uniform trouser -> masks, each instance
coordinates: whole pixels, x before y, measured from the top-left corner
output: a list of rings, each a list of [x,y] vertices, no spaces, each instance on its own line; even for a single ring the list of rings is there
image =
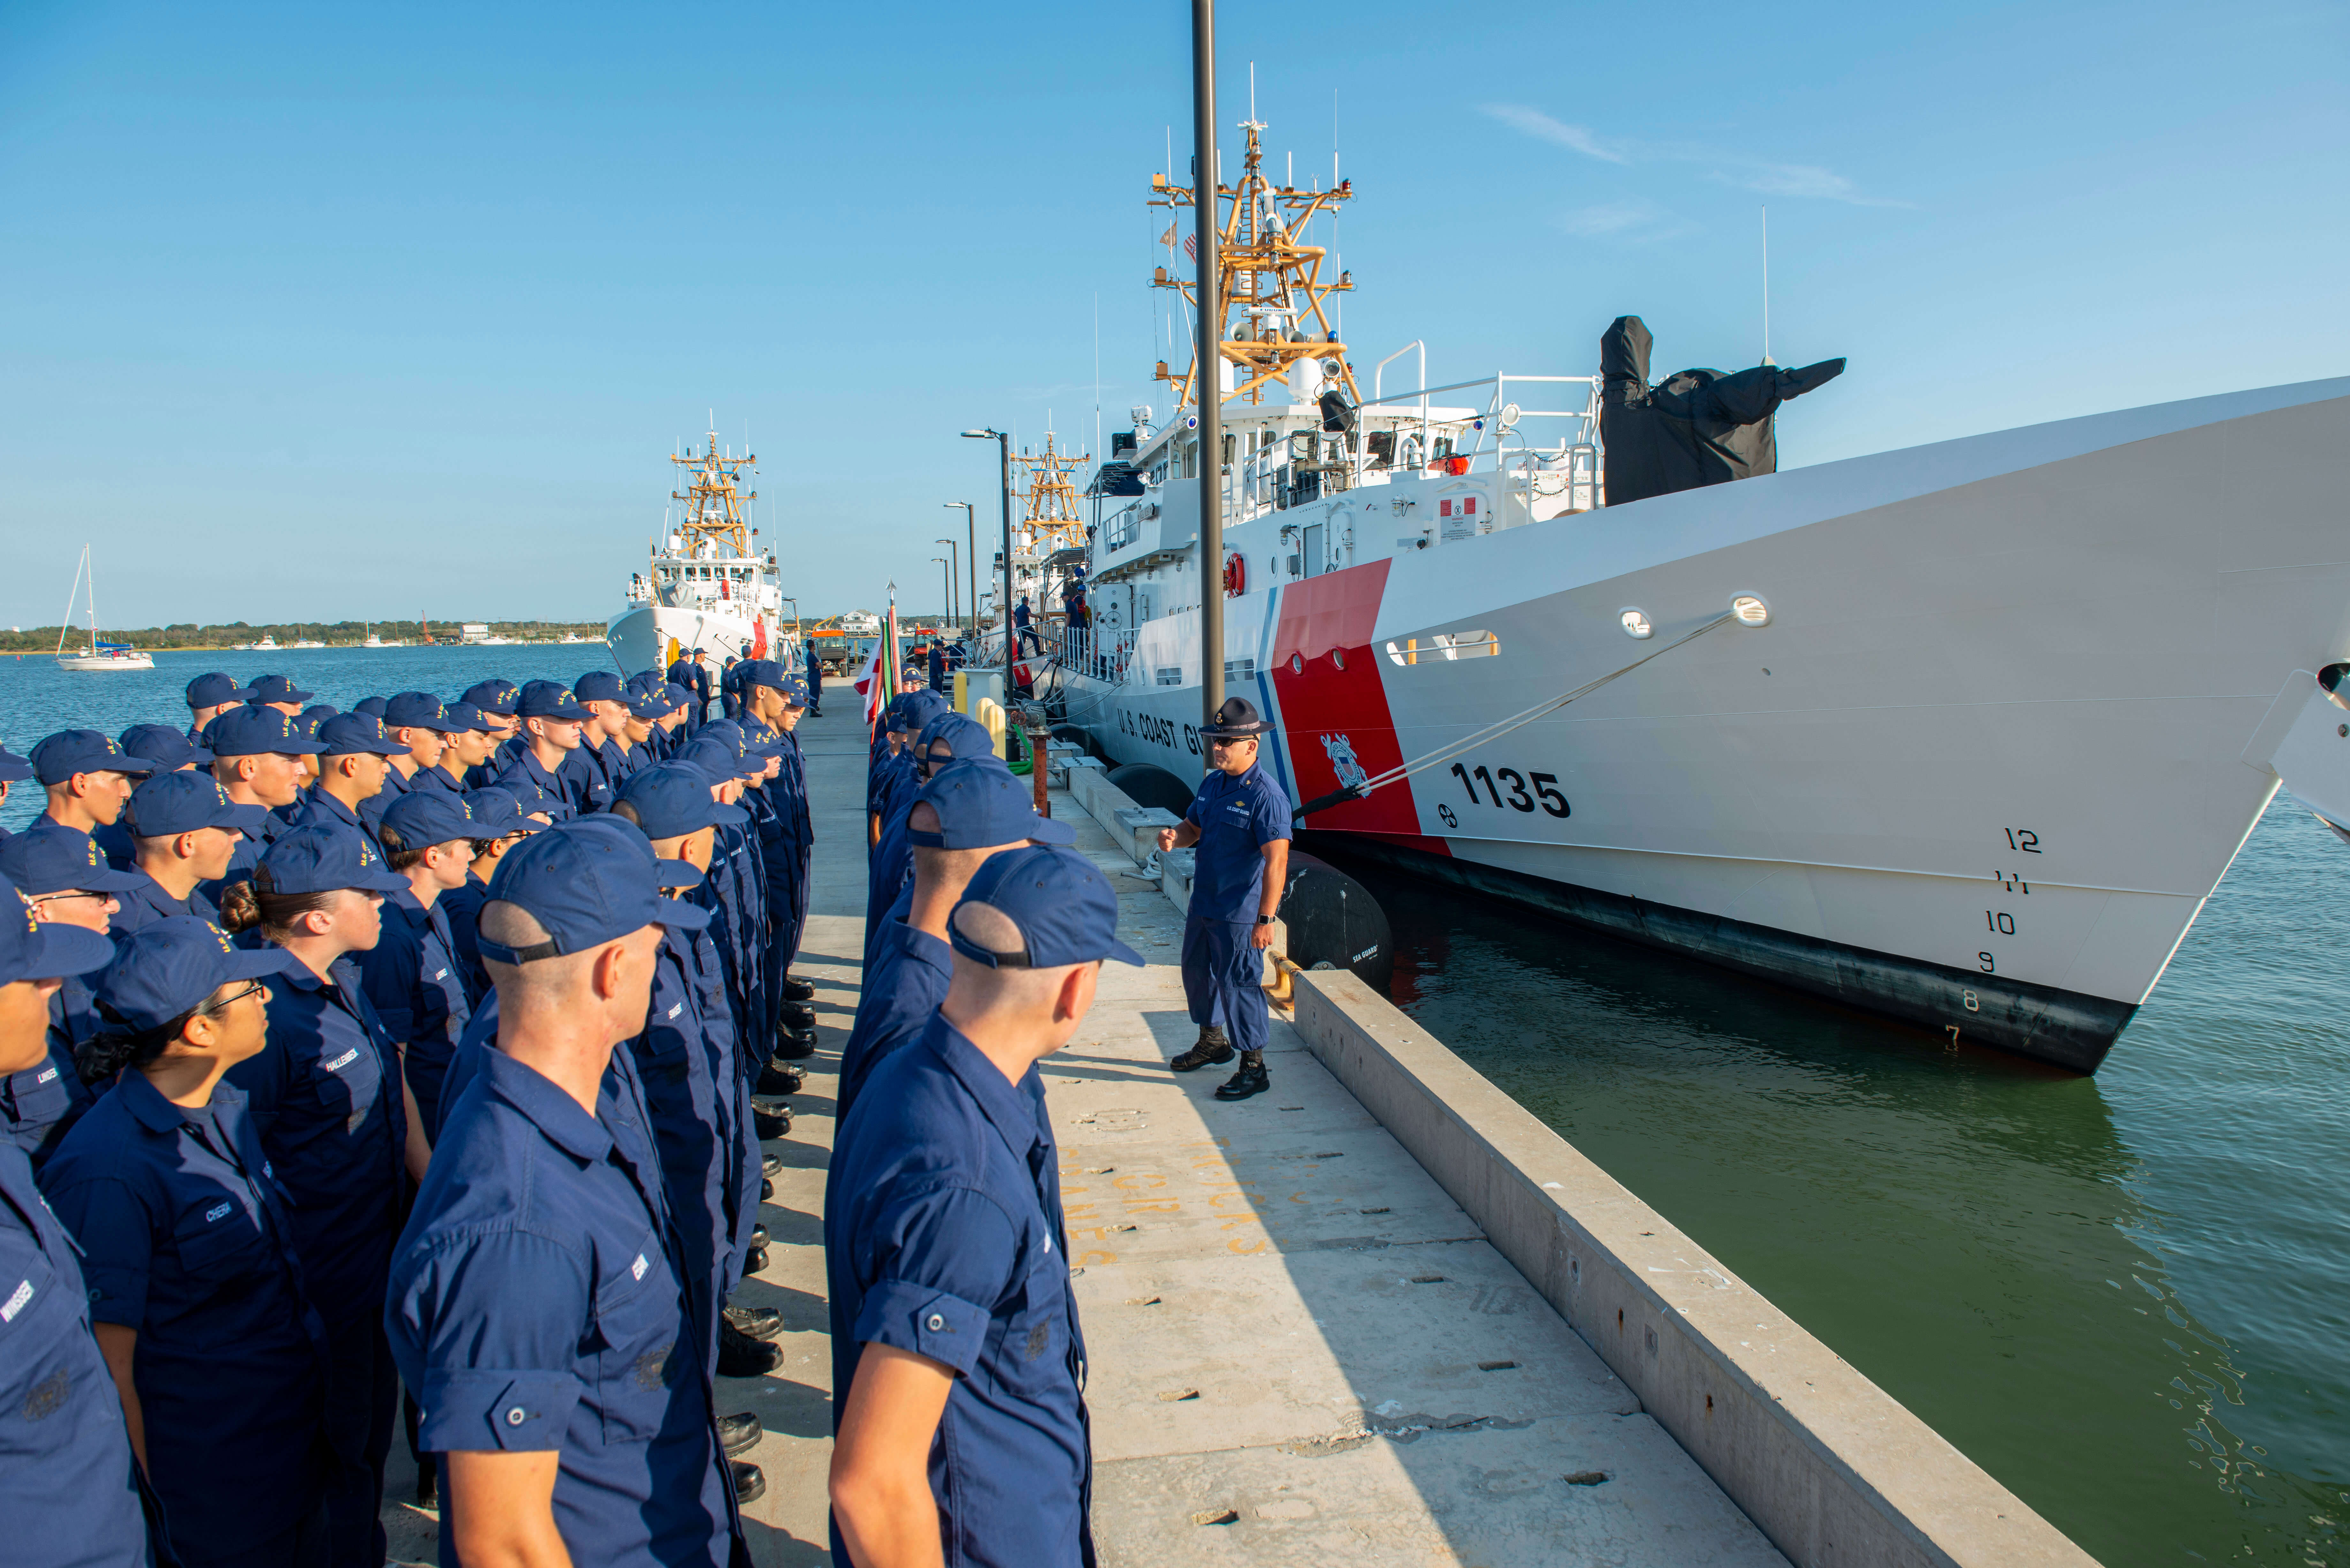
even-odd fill
[[[1269,1035],[1268,1005],[1262,986],[1264,957],[1252,943],[1253,922],[1193,918],[1186,921],[1181,950],[1182,979],[1191,1020],[1198,1025],[1221,1025],[1235,1047],[1244,1051],[1263,1051]]]
[[[329,1561],[334,1568],[382,1568],[389,1545],[380,1520],[383,1476],[399,1402],[398,1378],[380,1315],[338,1324],[329,1331],[324,1427],[332,1459],[326,1489]]]
[[[172,1543],[184,1568],[329,1568],[329,1523],[327,1505],[322,1502],[317,1509],[274,1537],[244,1549],[223,1553],[206,1552],[203,1542],[189,1542],[175,1537]]]

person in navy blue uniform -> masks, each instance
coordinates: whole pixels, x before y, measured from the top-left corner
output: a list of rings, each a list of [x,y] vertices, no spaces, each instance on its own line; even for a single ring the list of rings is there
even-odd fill
[[[120,907],[112,922],[118,936],[160,919],[187,916],[215,921],[219,910],[201,889],[224,878],[240,844],[262,833],[267,814],[257,807],[238,805],[210,774],[184,772],[161,774],[148,780],[133,794],[123,820],[137,850],[132,886],[119,894]]]
[[[422,1406],[420,1442],[441,1456],[442,1563],[589,1562],[626,1568],[728,1567],[743,1547],[675,1226],[639,1108],[620,1105],[607,1085],[616,1047],[645,1029],[663,926],[700,929],[707,916],[660,896],[654,853],[639,829],[605,813],[532,836],[500,865],[480,936],[500,1001],[495,1041],[453,1102],[395,1259],[387,1324],[402,1376]]]
[[[461,700],[445,705],[450,722],[461,727],[447,734],[447,745],[437,769],[452,791],[462,794],[478,786],[471,783],[474,770],[487,763],[495,752],[499,726],[473,704]],[[442,779],[432,780],[438,787]]]
[[[321,742],[276,708],[250,704],[221,714],[206,730],[204,744],[215,753],[213,774],[238,805],[261,806],[266,814],[257,838],[250,835],[237,848],[223,882],[203,888],[204,897],[220,903],[226,884],[245,879],[270,841],[287,825],[281,813],[293,809],[309,778],[305,764],[318,756]]]
[[[465,793],[465,805],[483,834],[472,843],[473,857],[465,880],[442,895],[438,902],[466,981],[469,1002],[476,1006],[490,992],[486,971],[482,968],[475,939],[480,909],[486,900],[488,884],[503,857],[527,834],[542,830],[545,825],[522,815],[511,793],[492,786]],[[428,1132],[436,1124],[428,1120]]]
[[[812,837],[799,746],[791,734],[806,710],[806,686],[778,661],[761,659],[741,665],[744,710],[749,722],[764,727],[765,749],[775,753],[775,772],[754,793],[762,798],[758,824],[769,926],[762,957],[762,981],[768,1007],[792,1044],[814,1049],[813,1015],[802,998],[787,997],[788,965],[796,952],[806,916]]]
[[[472,992],[442,900],[470,876],[475,840],[486,836],[488,826],[475,819],[464,796],[418,790],[388,808],[379,836],[389,868],[400,884],[382,901],[382,939],[358,958],[364,990],[399,1053],[422,1130],[438,1126],[441,1082],[471,1013]]]
[[[26,1154],[36,1173],[95,1099],[75,1065],[79,1046],[100,1032],[87,971],[60,972],[59,985],[48,995],[43,1060],[0,1075],[0,1137]],[[35,921],[103,938],[110,934],[110,917],[119,910],[118,896],[138,884],[138,877],[106,866],[93,843],[65,834],[20,834],[0,846],[0,871],[23,897]],[[91,951],[76,938],[59,936],[55,950]],[[13,927],[13,906],[0,897],[0,926]]]
[[[249,702],[255,695],[251,689],[240,685],[224,672],[209,672],[190,682],[185,690],[185,700],[191,712],[191,722],[184,736],[192,743],[201,744],[202,734],[210,722],[220,714]]]
[[[887,781],[879,794],[876,834],[868,871],[868,880],[865,961],[870,963],[882,917],[896,900],[911,872],[910,847],[905,839],[906,821],[922,776],[910,742],[933,719],[949,711],[943,700],[929,691],[910,694],[900,710],[899,722],[904,726],[899,750],[887,765]]]
[[[354,711],[324,722],[315,735],[320,748],[318,777],[284,814],[289,826],[337,827],[363,836],[373,836],[369,819],[391,774],[391,757],[409,753],[409,747],[390,736],[379,718]]]
[[[36,777],[47,794],[47,807],[26,832],[58,831],[88,836],[118,822],[133,789],[154,772],[152,765],[125,754],[118,742],[98,731],[70,730],[49,735],[34,746],[29,759]]]
[[[523,688],[515,709],[521,720],[520,746],[510,763],[492,783],[514,794],[525,815],[537,816],[543,823],[560,824],[580,814],[580,804],[565,782],[567,758],[581,745],[582,727],[590,715],[576,701],[570,690],[557,682],[534,680]]]
[[[1090,1009],[1102,961],[1143,961],[1116,938],[1117,899],[1102,872],[1072,849],[1048,846],[996,856],[979,869],[948,920],[954,973],[946,998],[919,1040],[883,1061],[842,1130],[825,1226],[835,1371],[836,1438],[830,1480],[835,1562],[948,1562],[977,1568],[1073,1568],[1094,1561],[1087,1514],[1092,1465],[1082,1388],[1085,1345],[1069,1281],[1056,1149],[1037,1063],[1067,1044]]]
[[[490,727],[491,754],[488,761],[469,769],[463,780],[470,790],[490,785],[519,751],[520,721],[517,715],[521,689],[510,681],[493,680],[478,682],[464,692],[462,700],[478,711]]]
[[[695,648],[683,652],[667,670],[666,678],[670,684],[682,688],[687,691],[689,700],[684,729],[689,736],[697,732],[707,717],[708,704],[712,695],[712,680],[704,650]]]
[[[122,1568],[155,1561],[120,1399],[90,1329],[88,1296],[72,1237],[39,1195],[28,1153],[12,1142],[0,1142],[0,1519],[7,1522],[6,1561],[15,1568]],[[0,1075],[11,1081],[40,1070],[50,1055],[44,1035],[50,1008],[63,980],[101,969],[115,954],[103,935],[72,926],[35,921],[10,882],[0,878]]]
[[[387,701],[385,721],[387,732],[411,749],[406,759],[395,757],[392,765],[403,794],[414,789],[437,789],[452,794],[463,792],[456,772],[443,765],[449,759],[458,735],[471,730],[474,722],[471,716],[461,717],[434,695],[419,691],[399,693]],[[388,808],[390,790],[379,805]]]
[[[338,1568],[379,1568],[387,1545],[379,1519],[384,1468],[397,1402],[397,1381],[380,1326],[390,1251],[398,1231],[405,1166],[421,1169],[421,1139],[411,1138],[396,1044],[365,997],[357,960],[379,943],[381,900],[403,885],[363,838],[338,827],[290,828],[270,847],[230,906],[227,924],[256,934],[291,960],[267,998],[269,1047],[229,1070],[227,1083],[244,1092],[263,1150],[291,1201],[293,1243],[304,1264],[307,1294],[323,1323],[327,1345],[328,1560]]]
[[[782,1314],[773,1309],[730,1307],[726,1299],[742,1279],[763,1179],[747,1082],[738,1069],[734,1037],[714,948],[705,930],[666,928],[646,1031],[631,1043],[688,1261],[687,1282],[712,1365],[723,1376],[756,1376],[779,1364],[781,1352],[764,1343],[784,1329]],[[646,834],[660,861],[695,873],[690,884],[678,876],[671,885],[700,885],[710,864],[718,824],[742,821],[741,808],[716,804],[702,770],[683,763],[648,767],[629,782],[613,810]],[[731,1445],[739,1441],[743,1416],[722,1417]]]
[[[873,962],[868,967],[852,1031],[839,1058],[837,1119],[844,1123],[875,1064],[920,1033],[945,994],[951,971],[946,919],[972,876],[991,857],[1034,844],[1069,845],[1076,836],[1069,825],[1035,815],[1030,787],[983,746],[971,757],[939,764],[922,786],[908,821],[915,868],[913,880],[887,917]],[[985,728],[964,719],[984,742]]]
[[[209,773],[215,759],[212,752],[190,742],[182,732],[168,725],[139,724],[125,729],[118,738],[125,754],[151,766],[156,774],[202,769]],[[109,864],[118,869],[128,869],[136,860],[136,849],[122,819],[92,831],[92,836]]]
[[[804,1007],[814,997],[814,984],[791,974],[788,967],[796,955],[806,925],[812,892],[813,826],[804,752],[796,732],[797,724],[812,710],[813,694],[804,681],[789,674],[779,691],[781,701],[767,721],[778,731],[781,760],[776,807],[782,829],[778,852],[795,860],[793,895],[790,908],[775,911],[777,932],[776,990],[784,1002]],[[813,1026],[812,1011],[804,1022],[793,1013],[795,1023]]]
[[[1286,794],[1258,763],[1259,737],[1272,729],[1244,698],[1231,698],[1220,711],[1217,723],[1201,728],[1211,764],[1180,825],[1158,835],[1160,850],[1199,846],[1182,947],[1182,975],[1191,1019],[1201,1028],[1197,1041],[1170,1064],[1179,1073],[1231,1061],[1237,1047],[1242,1062],[1233,1077],[1216,1090],[1218,1099],[1243,1099],[1270,1087],[1263,1055],[1269,1031],[1268,1007],[1262,988],[1263,957],[1285,882],[1292,818]]]
[[[608,811],[629,773],[624,740],[630,710],[620,677],[613,671],[593,670],[581,675],[572,688],[575,701],[590,714],[582,727],[581,745],[565,759],[567,782],[583,812]]]
[[[298,717],[303,707],[316,697],[316,692],[297,688],[290,677],[280,675],[265,675],[250,682],[249,704],[272,709],[292,718]]]
[[[821,718],[821,696],[824,680],[824,672],[816,644],[811,637],[804,643],[805,663],[805,680],[810,697],[809,711],[814,717]]]
[[[248,1115],[244,1094],[223,1076],[265,1049],[267,984],[296,961],[279,949],[241,950],[215,925],[179,916],[125,937],[95,989],[109,1030],[83,1048],[80,1067],[87,1081],[117,1081],[77,1124],[40,1175],[47,1199],[79,1243],[94,1330],[119,1393],[133,1449],[161,1503],[173,1552],[190,1568],[320,1568],[327,1561],[323,1480],[324,1327],[308,1302],[284,1192]]]
[[[5,805],[13,785],[33,778],[34,771],[28,758],[19,756],[0,743],[0,805]],[[4,827],[0,827],[0,844],[5,844],[13,835]]]

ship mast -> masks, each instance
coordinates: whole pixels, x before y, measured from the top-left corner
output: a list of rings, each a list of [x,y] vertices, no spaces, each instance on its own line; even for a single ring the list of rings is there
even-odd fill
[[[1342,342],[1324,306],[1329,295],[1352,289],[1350,274],[1325,282],[1326,248],[1302,244],[1297,236],[1314,216],[1352,198],[1351,180],[1327,190],[1273,184],[1263,171],[1259,133],[1265,125],[1253,119],[1241,123],[1247,140],[1238,186],[1218,184],[1220,356],[1238,368],[1236,387],[1226,398],[1261,403],[1268,383],[1285,379],[1292,366],[1305,359],[1324,360],[1355,402],[1361,400]],[[1198,359],[1196,349],[1191,365],[1178,375],[1160,360],[1156,379],[1170,381],[1178,392],[1178,411],[1197,402]],[[1171,210],[1195,205],[1195,188],[1171,184],[1165,174],[1153,174],[1151,205]],[[1161,265],[1154,269],[1154,286],[1175,289],[1196,309],[1195,288]]]
[[[689,471],[691,477],[684,492],[672,491],[672,499],[684,504],[676,531],[681,539],[678,554],[690,559],[700,556],[699,545],[705,540],[731,545],[734,557],[750,557],[747,524],[741,504],[758,495],[756,491],[741,491],[741,470],[757,464],[754,454],[737,458],[720,456],[714,430],[709,432],[707,452],[671,457],[673,463]]]
[[[1043,451],[1016,453],[1012,461],[1026,472],[1025,487],[1021,498],[1024,514],[1020,526],[1033,531],[1035,555],[1045,558],[1059,549],[1084,544],[1084,521],[1078,510],[1078,490],[1071,476],[1077,468],[1092,462],[1091,454],[1070,454],[1057,450],[1055,433],[1047,431]]]

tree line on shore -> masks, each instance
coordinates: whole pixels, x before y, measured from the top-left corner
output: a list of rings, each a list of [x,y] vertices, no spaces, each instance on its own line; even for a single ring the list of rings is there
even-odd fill
[[[159,628],[104,628],[103,639],[151,650],[180,649],[229,649],[268,637],[282,646],[296,640],[316,640],[330,646],[361,646],[370,633],[387,643],[422,643],[428,631],[435,642],[459,641],[459,622],[344,621],[330,623],[177,623]],[[523,620],[486,623],[491,635],[520,640],[553,640],[567,635],[601,639],[604,623]],[[0,653],[53,652],[58,646],[62,628],[53,625],[16,629],[0,628]],[[87,629],[75,628],[64,632],[68,646],[86,642]]]

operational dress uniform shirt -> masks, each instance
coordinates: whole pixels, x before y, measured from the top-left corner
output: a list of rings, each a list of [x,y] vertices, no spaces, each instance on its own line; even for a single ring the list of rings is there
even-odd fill
[[[0,1137],[25,1153],[36,1174],[75,1124],[96,1101],[92,1090],[83,1083],[75,1064],[78,1047],[99,1031],[91,990],[85,976],[69,976],[50,999],[47,1056],[42,1063],[0,1078]]]
[[[944,998],[952,973],[951,949],[946,941],[905,923],[901,913],[885,920],[872,966],[868,969],[851,1033],[841,1053],[837,1096],[837,1125],[845,1127],[850,1109],[881,1060],[920,1035]]]
[[[608,811],[617,797],[617,784],[608,772],[608,761],[583,741],[582,745],[567,753],[556,775],[577,815]]]
[[[318,826],[341,829],[361,835],[371,844],[376,843],[373,826],[365,821],[360,814],[316,783],[306,789],[286,813],[288,827]]]
[[[591,1116],[563,1088],[492,1047],[453,1103],[395,1262],[388,1324],[400,1373],[422,1408],[417,1442],[427,1451],[557,1451],[552,1515],[576,1562],[650,1568],[704,1563],[726,1568],[737,1534],[733,1486],[719,1449],[713,1409],[658,1169],[640,1122],[607,1090]],[[457,1563],[448,1511],[442,1511],[441,1562]]]
[[[278,811],[265,812],[259,834],[246,833],[233,848],[229,866],[222,879],[200,884],[196,892],[216,908],[227,884],[250,880],[261,857],[280,835],[292,826]]]
[[[398,1401],[397,1383],[381,1323],[391,1248],[399,1231],[406,1126],[399,1063],[390,1040],[361,992],[357,966],[348,954],[329,966],[330,983],[299,965],[272,979],[267,1049],[230,1071],[228,1081],[245,1090],[265,1151],[292,1200],[293,1235],[304,1262],[309,1295],[325,1324],[328,1361],[324,1430],[336,1462],[328,1482],[331,1559],[337,1565],[381,1561],[380,1484]]]
[[[16,1148],[0,1147],[0,1521],[5,1521],[5,1561],[14,1568],[124,1568],[152,1562],[146,1515],[118,1390],[91,1333],[88,1297],[73,1238],[40,1197],[28,1160]]]
[[[488,994],[491,985],[478,950],[478,922],[482,908],[487,901],[487,882],[476,872],[469,870],[466,881],[458,888],[442,891],[435,904],[446,928],[452,950],[458,961],[466,984],[469,1006]],[[428,1118],[427,1126],[433,1125],[434,1118]]]
[[[381,933],[375,949],[353,955],[364,991],[390,1041],[404,1047],[404,1071],[426,1127],[436,1125],[442,1078],[472,1011],[471,992],[444,909],[445,893],[428,909],[411,889],[388,893],[381,906]]]
[[[217,907],[203,889],[209,884],[201,884],[185,898],[175,898],[148,873],[134,867],[127,873],[140,878],[141,886],[116,893],[120,907],[109,919],[109,934],[118,940],[156,921],[192,915],[215,924],[220,917]]]
[[[564,781],[545,768],[527,748],[518,751],[513,762],[491,782],[491,787],[504,789],[515,795],[523,816],[544,813],[551,824],[567,821],[577,814]]]
[[[42,1189],[81,1247],[92,1320],[136,1329],[135,1381],[143,1413],[149,1472],[180,1555],[196,1563],[235,1555],[285,1536],[319,1511],[323,1477],[317,1466],[323,1387],[324,1326],[306,1298],[286,1207],[239,1089],[223,1082],[202,1110],[169,1102],[142,1074],[129,1071],[77,1125],[41,1174]]]
[[[408,778],[395,765],[388,765],[384,771],[383,787],[378,794],[361,802],[359,808],[359,815],[367,831],[370,843],[377,842],[376,835],[380,826],[384,811],[413,787]]]
[[[929,1463],[948,1564],[979,1568],[1066,1568],[1090,1560],[1086,1503],[1090,1483],[1090,1452],[1083,1396],[1084,1345],[1069,1282],[1055,1149],[1040,1076],[1033,1065],[1016,1086],[941,1016],[876,1072],[836,1158],[837,1200],[827,1209],[826,1230],[837,1428],[865,1344],[884,1344],[930,1358],[956,1375]],[[835,1561],[849,1561],[835,1527]]]
[[[437,764],[431,767],[421,767],[407,781],[409,791],[432,790],[452,794],[462,794],[466,787],[447,771],[444,765]]]
[[[1237,778],[1218,770],[1208,773],[1185,815],[1201,828],[1181,952],[1182,976],[1191,1022],[1225,1027],[1232,1044],[1242,1050],[1263,1050],[1269,1031],[1262,988],[1263,958],[1251,940],[1263,889],[1263,845],[1292,836],[1289,802],[1262,766],[1253,765]]]

